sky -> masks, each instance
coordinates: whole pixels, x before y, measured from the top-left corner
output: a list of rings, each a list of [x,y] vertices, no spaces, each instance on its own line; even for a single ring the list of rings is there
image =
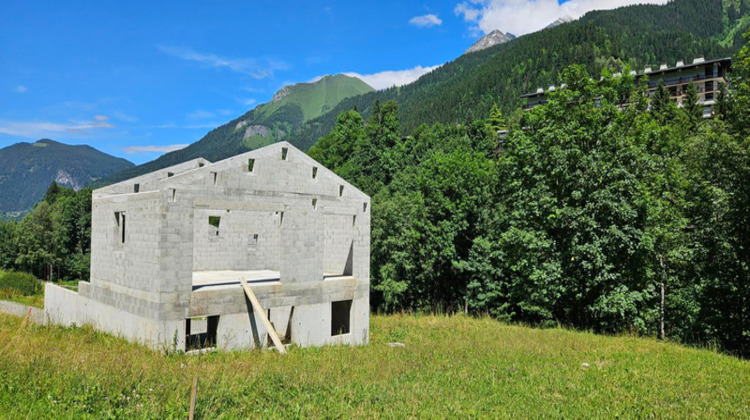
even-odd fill
[[[68,144],[87,144],[105,152],[140,164],[199,140],[209,131],[269,100],[283,85],[312,81],[324,75],[343,73],[359,77],[377,89],[406,84],[460,55],[481,36],[496,29],[519,36],[533,32],[562,17],[577,18],[594,9],[606,9],[638,3],[664,4],[667,0],[557,0],[325,1],[142,1],[32,1],[0,0],[0,149],[16,143],[48,138]]]

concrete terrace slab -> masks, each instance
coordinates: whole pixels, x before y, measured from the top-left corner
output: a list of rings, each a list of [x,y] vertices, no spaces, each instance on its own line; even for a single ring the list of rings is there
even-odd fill
[[[272,270],[250,270],[246,271],[226,270],[218,270],[214,271],[203,271],[193,272],[193,285],[192,290],[197,290],[204,287],[211,286],[240,285],[240,278],[244,278],[249,283],[263,283],[278,282],[280,278],[280,272]]]
[[[249,284],[261,284],[265,285],[280,284],[280,272],[272,270],[250,270],[246,271],[228,270],[218,270],[214,271],[205,271],[193,272],[193,291],[200,290],[214,290],[228,288],[224,286],[240,286],[240,278],[244,278]],[[323,278],[324,281],[338,280],[355,280],[353,276],[334,273],[324,273]]]

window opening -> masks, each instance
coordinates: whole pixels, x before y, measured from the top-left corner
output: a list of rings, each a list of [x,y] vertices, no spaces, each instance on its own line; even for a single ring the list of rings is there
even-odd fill
[[[312,178],[315,179],[316,179],[317,175],[317,171],[318,169],[317,167],[313,167],[312,170]]]
[[[346,300],[344,301],[332,302],[331,307],[331,311],[332,315],[331,320],[331,336],[336,336],[350,333],[350,324],[351,314],[352,300]]]
[[[255,159],[251,158],[252,159],[248,159],[248,172],[250,172],[252,173],[254,169],[254,165]]]
[[[186,351],[214,347],[216,343],[217,332],[219,320],[219,316],[217,314],[216,316],[212,316],[196,318],[190,318],[186,319],[186,337],[185,341]]]
[[[115,237],[115,241],[120,244],[125,243],[125,212],[114,212],[115,220],[117,229],[117,233]]]
[[[126,234],[126,218],[124,213],[120,213],[120,221],[121,239],[121,243],[125,244]]]
[[[213,185],[216,186],[217,184],[217,172],[211,172],[212,177],[213,181]]]
[[[174,173],[172,172],[168,172],[167,175],[168,179],[169,177],[173,177],[174,175]]]
[[[314,209],[318,208],[317,207],[317,200],[318,202],[317,198],[313,198],[312,201],[313,210]]]
[[[200,168],[204,167],[204,163],[200,162],[199,163],[199,168]]]
[[[367,210],[368,205],[367,202],[364,202],[363,205],[363,212],[366,212]]]
[[[140,188],[140,184],[136,183],[135,185],[134,183],[134,193],[139,193]]]
[[[209,230],[209,235],[212,236],[219,236],[219,232],[220,222],[221,218],[218,216],[209,216],[208,218],[208,222],[210,226],[214,228]]]
[[[339,196],[341,197],[343,194],[344,189],[344,185],[340,185],[339,188]]]
[[[171,200],[172,202],[176,202],[176,189],[171,189]]]
[[[282,160],[287,160],[288,148],[284,147],[282,149]]]

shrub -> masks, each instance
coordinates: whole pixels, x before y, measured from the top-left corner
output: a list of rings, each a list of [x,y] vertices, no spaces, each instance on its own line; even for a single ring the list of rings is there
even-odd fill
[[[42,293],[43,289],[43,285],[32,275],[27,273],[14,272],[10,272],[0,276],[0,292],[8,292],[11,294],[19,294],[25,296],[29,296]]]

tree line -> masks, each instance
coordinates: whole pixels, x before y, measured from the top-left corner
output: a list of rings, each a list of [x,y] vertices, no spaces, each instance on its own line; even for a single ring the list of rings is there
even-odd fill
[[[372,196],[372,236],[371,277],[373,306],[381,310],[446,310],[489,314],[503,320],[541,325],[560,324],[606,333],[629,331],[700,345],[709,345],[750,357],[750,135],[750,51],[746,45],[734,58],[731,89],[724,88],[715,107],[716,118],[704,119],[694,86],[681,107],[677,107],[662,84],[651,99],[644,85],[638,85],[626,68],[617,69],[623,76],[616,77],[606,69],[595,79],[581,66],[568,67],[560,76],[566,88],[551,94],[548,104],[513,114],[506,123],[496,106],[486,119],[463,124],[420,126],[408,136],[401,137],[396,102],[376,103],[367,121],[355,110],[341,113],[333,130],[312,148],[309,154]],[[497,130],[508,126],[509,132],[498,145]]]
[[[18,270],[34,274],[37,278],[53,281],[82,279],[88,281],[90,269],[91,219],[92,190],[86,187],[77,192],[72,189],[60,187],[54,181],[47,190],[44,197],[20,222],[12,220],[4,221],[0,220],[0,268],[7,270]]]

